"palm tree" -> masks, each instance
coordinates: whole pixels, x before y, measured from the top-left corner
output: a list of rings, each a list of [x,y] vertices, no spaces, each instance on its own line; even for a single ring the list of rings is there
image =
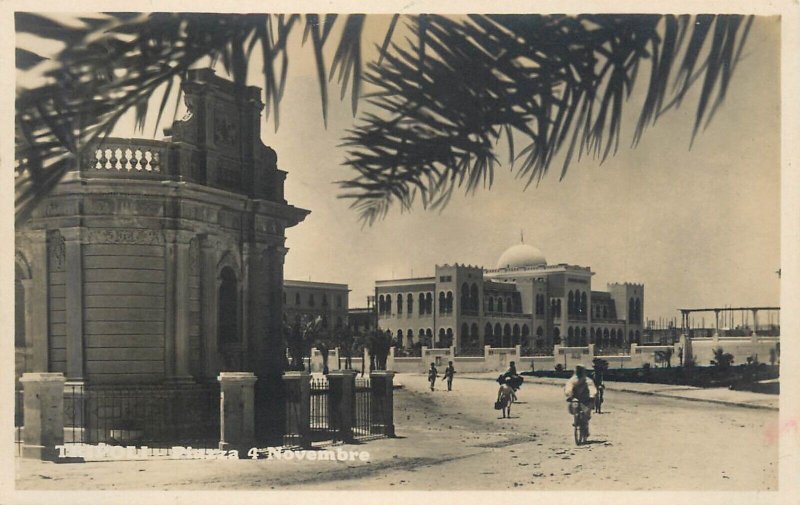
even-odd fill
[[[63,43],[65,48],[51,58],[19,46],[15,52],[18,71],[45,68],[41,85],[18,89],[16,107],[16,217],[19,222],[80,158],[87,146],[109,134],[123,113],[133,108],[140,130],[150,110],[157,111],[159,124],[170,96],[180,93],[180,84],[191,66],[220,63],[238,86],[245,86],[249,65],[261,65],[266,109],[278,126],[289,61],[289,39],[301,29],[310,42],[320,86],[322,117],[327,118],[327,82],[336,75],[344,98],[349,92],[354,116],[360,101],[367,105],[342,141],[355,176],[341,183],[342,194],[367,224],[384,216],[393,205],[409,210],[417,199],[432,209],[446,205],[456,187],[470,192],[491,184],[498,160],[497,141],[505,137],[512,167],[527,185],[538,182],[561,154],[561,178],[573,160],[588,155],[604,160],[619,149],[621,117],[634,87],[645,81],[645,93],[632,141],[635,147],[647,127],[669,109],[679,106],[693,86],[701,86],[693,126],[694,135],[707,124],[724,98],[753,18],[734,15],[474,15],[456,18],[439,15],[408,15],[402,28],[411,35],[396,43],[400,15],[392,16],[377,59],[364,65],[361,58],[366,16],[172,13],[113,13],[80,17],[67,24],[39,14],[20,12],[15,15],[16,31]],[[330,66],[325,63],[324,50],[332,44],[336,47]],[[515,140],[525,144],[516,151]]]
[[[714,359],[710,363],[715,366],[715,368],[721,371],[727,370],[733,362],[734,358],[731,353],[727,353],[720,347],[713,350],[714,355]]]

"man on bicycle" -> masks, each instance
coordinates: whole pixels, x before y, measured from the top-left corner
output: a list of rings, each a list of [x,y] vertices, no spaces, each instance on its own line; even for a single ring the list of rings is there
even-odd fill
[[[597,389],[593,380],[587,376],[585,366],[578,364],[575,368],[574,374],[567,382],[565,388],[565,393],[568,402],[574,399],[579,401],[581,408],[585,414],[587,421],[587,431],[588,429],[588,421],[591,416],[591,412],[594,406],[594,399],[597,393]]]

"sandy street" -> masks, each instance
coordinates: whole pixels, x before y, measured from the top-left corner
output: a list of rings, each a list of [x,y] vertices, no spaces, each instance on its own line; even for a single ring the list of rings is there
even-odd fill
[[[607,391],[603,414],[592,416],[590,445],[576,447],[572,438],[571,423],[560,386],[526,383],[521,390],[510,419],[503,419],[492,409],[497,385],[489,380],[456,378],[453,392],[442,391],[443,383],[431,394],[423,375],[399,375],[396,379],[405,386],[395,396],[397,438],[343,447],[371,453],[369,462],[273,461],[136,461],[105,463],[57,464],[17,460],[17,489],[365,489],[462,490],[466,489],[617,490],[777,490],[778,449],[769,434],[778,421],[778,412]]]

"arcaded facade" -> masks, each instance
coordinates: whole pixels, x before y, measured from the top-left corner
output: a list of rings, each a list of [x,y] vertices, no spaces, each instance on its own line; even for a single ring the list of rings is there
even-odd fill
[[[419,341],[428,346],[444,347],[452,344],[461,352],[480,349],[484,345],[499,347],[522,346],[525,351],[547,353],[555,343],[564,346],[585,346],[590,343],[600,348],[611,350],[621,348],[641,339],[644,305],[644,288],[643,284],[613,283],[608,285],[606,291],[593,291],[591,280],[593,273],[589,267],[564,264],[548,265],[542,253],[535,247],[525,244],[517,244],[504,252],[494,269],[463,265],[436,265],[434,277],[376,281],[376,292],[379,328],[391,333],[398,346],[411,347]]]

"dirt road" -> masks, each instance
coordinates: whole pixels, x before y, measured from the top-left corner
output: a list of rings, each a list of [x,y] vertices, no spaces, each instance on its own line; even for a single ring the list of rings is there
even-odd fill
[[[454,392],[427,390],[424,376],[399,375],[397,379],[405,386],[396,392],[395,417],[398,438],[344,447],[370,453],[369,462],[271,461],[136,461],[61,465],[17,460],[18,489],[301,489],[440,490],[491,489],[562,490],[777,490],[778,447],[769,434],[779,421],[777,411],[749,409],[608,391],[603,414],[592,417],[590,444],[577,448],[572,440],[571,421],[559,386],[525,383],[513,408],[511,419],[502,419],[492,408],[497,384],[484,380],[456,379]]]

